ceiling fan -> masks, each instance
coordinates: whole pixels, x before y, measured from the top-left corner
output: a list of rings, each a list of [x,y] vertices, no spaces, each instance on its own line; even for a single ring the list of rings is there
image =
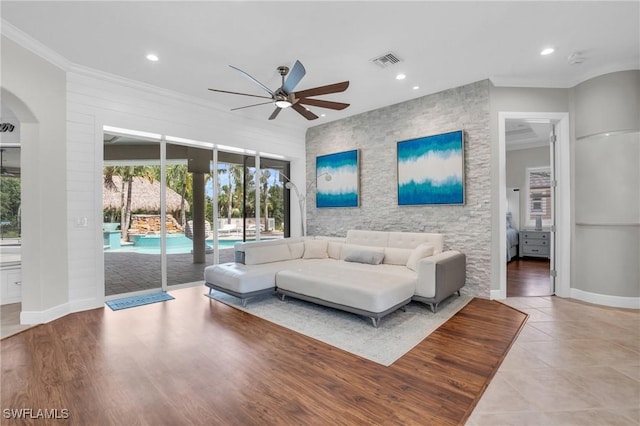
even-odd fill
[[[277,107],[270,116],[269,120],[275,119],[282,109],[290,107],[309,120],[313,120],[319,117],[304,106],[307,105],[336,110],[342,110],[350,105],[345,103],[329,101],[310,98],[314,96],[343,92],[349,87],[349,81],[342,82],[313,88],[295,92],[293,90],[305,75],[306,71],[301,62],[297,60],[290,72],[289,67],[283,66],[278,67],[277,70],[282,77],[282,86],[274,91],[244,71],[236,67],[229,65],[235,70],[260,87],[270,95],[265,96],[214,89],[207,89],[212,91],[268,99],[270,101],[245,106],[237,108],[233,108],[232,111],[272,103]]]

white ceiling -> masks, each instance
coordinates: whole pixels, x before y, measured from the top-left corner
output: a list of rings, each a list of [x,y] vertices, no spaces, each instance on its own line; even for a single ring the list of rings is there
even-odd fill
[[[292,110],[283,111],[277,118],[279,124],[304,128],[488,78],[500,86],[571,87],[584,80],[607,72],[640,68],[640,2],[587,1],[583,2],[418,2],[357,2],[181,1],[109,2],[105,1],[35,2],[3,0],[0,4],[3,22],[27,34],[75,64],[201,98],[229,109],[255,103],[253,98],[210,92],[207,87],[262,95],[261,89],[227,66],[235,65],[275,90],[281,83],[276,67],[280,65],[292,66],[297,58],[305,65],[307,73],[297,90],[348,80],[352,83],[346,92],[318,98],[351,103],[343,112],[312,108],[317,114],[326,112],[328,116],[309,122]],[[273,109],[270,104],[233,112],[266,121]],[[391,51],[403,61],[384,70],[372,63],[371,59]],[[585,60],[582,64],[570,65],[566,58],[579,51]],[[538,54],[546,46],[555,46],[556,52],[548,57]],[[151,51],[161,57],[157,63],[149,62],[144,56]],[[402,82],[394,78],[400,71],[408,76]]]

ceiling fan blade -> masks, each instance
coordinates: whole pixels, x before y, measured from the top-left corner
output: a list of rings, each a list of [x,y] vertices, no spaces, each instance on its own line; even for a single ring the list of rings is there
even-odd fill
[[[274,92],[265,85],[247,73],[240,69],[231,65],[228,65],[232,68],[239,72],[244,76],[261,87],[271,95],[273,96]]]
[[[282,108],[276,107],[276,108],[271,115],[270,114],[269,120],[272,120],[276,118],[281,110],[282,110]]]
[[[297,99],[321,95],[341,92],[345,91],[349,86],[349,81],[344,81],[344,82],[308,89],[293,93]]]
[[[208,90],[212,91],[217,92],[232,94],[248,96],[267,99],[272,99],[271,97],[256,95],[243,93],[237,92],[228,91],[216,89],[213,89],[209,88]]]
[[[266,102],[255,104],[250,105],[241,107],[233,108],[229,111],[233,111],[246,108],[263,105],[267,104],[271,104],[274,102],[270,101],[268,102]]]
[[[298,99],[298,103],[314,106],[331,109],[337,110],[341,110],[346,108],[351,104],[323,100],[306,98]]]
[[[293,104],[291,108],[292,108],[307,119],[309,120],[313,120],[318,118],[318,116],[313,113],[305,108],[305,107],[298,103],[294,104]]]
[[[282,88],[287,94],[291,92],[297,85],[305,75],[306,71],[304,67],[300,61],[296,60],[296,61],[285,82],[282,87]]]

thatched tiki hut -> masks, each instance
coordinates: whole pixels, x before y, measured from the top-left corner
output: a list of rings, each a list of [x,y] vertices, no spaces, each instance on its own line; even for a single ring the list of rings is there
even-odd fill
[[[159,181],[154,181],[141,177],[134,177],[132,186],[131,197],[131,207],[129,212],[160,213],[160,196],[161,187]],[[122,177],[118,176],[112,176],[113,185],[103,184],[103,209],[115,212],[122,212],[127,202],[128,182],[122,183]],[[167,214],[174,213],[179,217],[183,201],[181,196],[170,188],[166,188],[166,208]],[[184,205],[185,211],[189,211],[190,207],[188,202],[184,199]],[[123,238],[127,239],[125,232]]]

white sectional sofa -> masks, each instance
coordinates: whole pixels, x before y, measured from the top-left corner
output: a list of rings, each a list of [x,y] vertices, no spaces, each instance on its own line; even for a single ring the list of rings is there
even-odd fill
[[[371,318],[373,325],[377,327],[379,319],[414,300],[429,304],[434,313],[440,302],[460,290],[465,284],[466,259],[464,254],[453,250],[443,251],[443,234],[350,230],[345,238],[323,237],[308,237],[241,243],[235,245],[236,262],[209,266],[204,271],[205,286],[240,298],[245,306],[247,299],[260,294],[278,292],[283,300],[288,296],[344,310]]]

